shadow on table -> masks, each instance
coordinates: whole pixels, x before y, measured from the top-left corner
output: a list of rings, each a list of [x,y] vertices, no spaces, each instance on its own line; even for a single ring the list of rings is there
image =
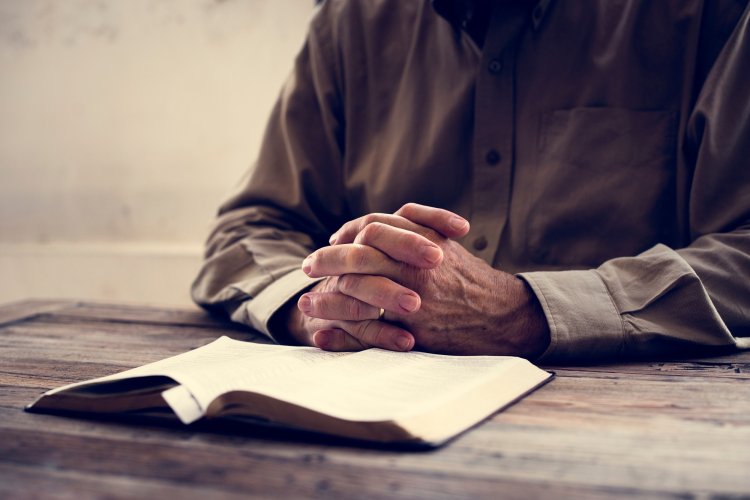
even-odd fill
[[[127,426],[129,432],[140,428],[145,431],[156,430],[170,434],[186,435],[202,435],[215,438],[219,441],[229,438],[232,443],[237,444],[238,439],[244,440],[248,443],[255,440],[348,448],[361,448],[373,450],[413,452],[423,453],[433,451],[458,438],[460,434],[437,447],[420,443],[383,443],[329,435],[303,429],[294,428],[259,420],[252,422],[248,420],[237,421],[227,418],[219,418],[211,420],[201,420],[186,426],[171,412],[143,414],[97,414],[66,411],[54,412],[53,418],[66,418],[96,422],[106,425]]]

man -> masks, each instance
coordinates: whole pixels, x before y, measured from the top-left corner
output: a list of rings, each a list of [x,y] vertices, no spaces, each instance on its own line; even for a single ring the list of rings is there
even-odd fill
[[[328,350],[353,350],[374,346],[395,350],[421,349],[454,354],[511,354],[558,362],[644,355],[671,355],[686,347],[750,348],[750,190],[750,11],[745,0],[634,0],[618,2],[547,0],[328,0],[314,16],[306,42],[270,118],[259,159],[241,188],[222,208],[192,294],[198,303],[266,333],[280,342],[315,345]]]

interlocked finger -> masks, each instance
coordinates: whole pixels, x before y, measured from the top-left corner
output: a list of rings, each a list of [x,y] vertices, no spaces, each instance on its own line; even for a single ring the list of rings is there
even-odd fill
[[[396,215],[401,216],[419,225],[430,228],[448,238],[458,238],[467,234],[470,228],[469,222],[465,219],[450,211],[436,207],[432,207],[415,203],[407,203],[394,213]]]
[[[371,213],[353,220],[346,223],[332,235],[329,241],[331,245],[351,243],[366,226],[376,222],[411,231],[421,235],[434,242],[438,242],[443,238],[459,238],[467,234],[470,227],[467,220],[447,210],[413,203],[407,203],[398,210],[395,214]]]
[[[414,338],[409,332],[390,323],[374,320],[366,320],[364,321],[356,321],[332,322],[331,327],[318,330],[313,335],[313,341],[316,346],[322,349],[332,351],[344,351],[359,350],[369,347],[375,347],[395,351],[410,351],[414,345]]]
[[[421,307],[421,298],[416,292],[389,279],[381,276],[360,275],[350,274],[339,277],[337,285],[340,292],[361,302],[397,314],[406,314],[416,312]]]
[[[426,238],[431,241],[436,242],[443,239],[442,235],[430,228],[419,225],[399,215],[379,213],[371,213],[353,220],[346,223],[332,235],[329,241],[332,245],[338,245],[352,243],[360,232],[364,230],[368,225],[376,223],[385,224],[397,228],[413,232]]]
[[[353,243],[365,245],[378,249],[396,261],[422,268],[432,268],[440,264],[443,258],[443,253],[439,246],[425,237],[414,232],[378,222],[367,225],[356,237]]]
[[[350,335],[344,330],[337,328],[330,328],[317,331],[313,333],[312,338],[313,345],[323,350],[340,352],[349,351],[358,351],[372,347],[362,343],[354,337]]]
[[[389,256],[377,249],[366,245],[354,244],[347,244],[321,248],[309,255],[303,262],[302,269],[309,277],[340,276],[346,274],[360,274],[379,275],[394,278],[400,275],[402,264],[393,260]]]
[[[300,297],[298,301],[298,307],[305,315],[315,318],[335,320],[347,320],[358,321],[379,318],[380,306],[372,305],[362,301],[354,297],[338,292],[308,292]]]

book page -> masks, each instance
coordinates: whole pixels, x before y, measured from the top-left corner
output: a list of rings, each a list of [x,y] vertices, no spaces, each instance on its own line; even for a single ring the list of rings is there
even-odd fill
[[[498,378],[517,363],[526,361],[515,358],[482,356],[470,357],[456,357],[415,352],[403,353],[377,349],[370,349],[365,351],[349,353],[313,367],[305,378],[296,376],[275,379],[254,391],[340,418],[355,421],[385,421],[405,418],[414,413],[428,413],[432,407],[442,406],[447,401],[457,399],[457,394],[466,392],[473,387],[485,384],[486,380]]]
[[[210,344],[192,351],[115,375],[95,380],[102,381],[140,376],[163,375],[174,379],[186,388],[202,411],[218,396],[229,391],[251,391],[344,419],[358,421],[384,421],[403,417],[415,411],[428,411],[430,406],[437,406],[461,392],[498,376],[518,363],[529,363],[518,358],[490,356],[448,356],[415,352],[401,353],[377,349],[355,352],[333,353],[310,347],[295,347],[247,343],[223,337]]]
[[[415,411],[425,411],[473,385],[481,384],[486,377],[494,377],[520,360],[516,358],[487,356],[457,357],[414,352],[400,353],[377,349],[355,352],[333,353],[310,347],[295,347],[253,344],[223,338],[199,350],[163,362],[158,368],[187,387],[201,408],[205,410],[216,397],[230,391],[252,391],[348,420],[369,421],[394,420]]]

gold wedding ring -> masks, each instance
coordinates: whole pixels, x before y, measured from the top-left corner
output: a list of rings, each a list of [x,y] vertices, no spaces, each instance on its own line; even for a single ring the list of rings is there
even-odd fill
[[[379,310],[378,319],[380,321],[382,321],[384,317],[385,313],[385,309],[384,308],[380,308]]]

